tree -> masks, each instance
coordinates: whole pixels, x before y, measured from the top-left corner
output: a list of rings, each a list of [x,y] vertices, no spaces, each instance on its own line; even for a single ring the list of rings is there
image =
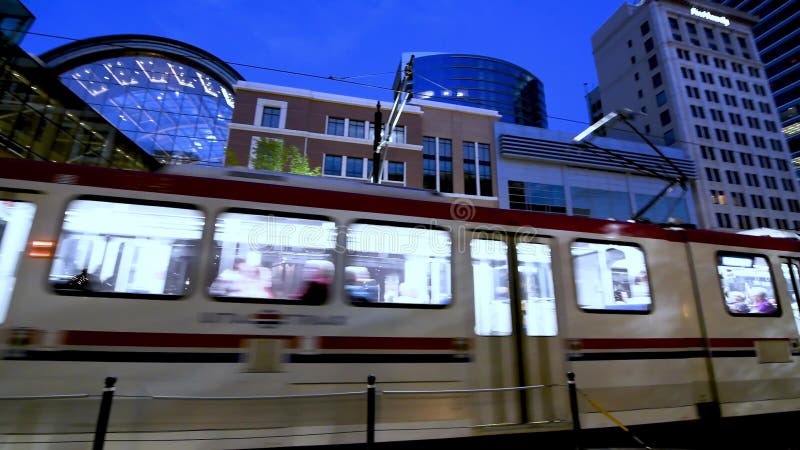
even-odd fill
[[[315,176],[321,176],[321,168],[317,167],[312,169],[307,157],[302,154],[295,146],[285,146],[281,140],[267,139],[262,137],[257,142],[251,157],[252,167],[258,170],[265,170]],[[242,165],[231,150],[226,150],[226,165],[238,166]]]

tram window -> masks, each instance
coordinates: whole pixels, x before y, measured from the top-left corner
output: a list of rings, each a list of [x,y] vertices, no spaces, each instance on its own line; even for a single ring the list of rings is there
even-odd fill
[[[480,336],[508,336],[512,333],[508,270],[508,250],[506,242],[500,240],[486,239],[472,239],[470,244],[473,272],[474,301],[475,305],[475,333]]]
[[[0,324],[5,320],[13,290],[15,286],[17,266],[21,255],[25,249],[36,207],[33,203],[7,200],[0,200]]]
[[[68,295],[99,295],[117,297],[134,297],[175,298],[186,294],[190,288],[199,243],[204,223],[204,214],[190,206],[174,204],[110,200],[97,197],[84,197],[68,204],[56,253],[49,278],[57,293]]]
[[[765,257],[746,254],[719,252],[717,267],[725,305],[729,313],[739,316],[771,316],[780,315],[780,307],[776,299],[774,285],[768,261]]]
[[[425,305],[442,307],[451,303],[452,284],[450,259],[451,243],[449,233],[444,230],[426,227],[396,226],[365,222],[351,224],[347,234],[347,266],[345,270],[345,289],[352,303],[360,305],[393,306]]]
[[[475,331],[478,336],[506,336],[512,334],[512,320],[510,295],[511,289],[508,270],[509,264],[508,247],[505,241],[497,239],[472,239],[470,244],[473,272],[473,281],[476,323]],[[538,243],[518,242],[515,246],[518,265],[517,271],[519,283],[520,303],[523,313],[523,327],[527,336],[553,336],[557,334],[557,325],[550,250],[549,245]]]
[[[577,296],[578,306],[587,311],[610,312],[635,312],[642,313],[651,311],[652,301],[644,254],[640,247],[634,244],[577,240],[571,245],[571,249]]]
[[[322,305],[327,299],[334,272],[333,253],[336,236],[335,223],[325,218],[309,216],[280,216],[269,213],[246,210],[230,210],[217,217],[214,236],[215,250],[212,281],[209,287],[209,294],[222,301],[277,303],[288,301]]]
[[[524,327],[528,336],[557,336],[557,319],[550,247],[546,244],[538,243],[517,242],[516,249],[518,268],[518,275],[520,286],[521,303],[524,313]]]
[[[781,264],[782,273],[786,282],[791,299],[791,305],[793,316],[796,324],[796,328],[800,333],[800,311],[798,308],[798,301],[796,289],[797,286],[800,281],[800,270],[796,262],[792,261],[790,264],[785,262]]]

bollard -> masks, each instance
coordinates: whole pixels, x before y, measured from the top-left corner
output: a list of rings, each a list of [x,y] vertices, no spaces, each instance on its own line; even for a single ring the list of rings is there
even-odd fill
[[[105,377],[105,387],[103,391],[99,414],[96,426],[93,448],[93,450],[102,450],[104,445],[105,437],[109,419],[111,407],[115,389],[116,377]]]
[[[570,405],[573,424],[573,431],[575,447],[578,450],[582,450],[583,448],[581,442],[581,428],[578,407],[577,396],[577,392],[575,380],[575,374],[571,371],[567,372],[569,395]]]
[[[373,373],[368,376],[367,397],[367,449],[370,449],[374,442],[375,428],[375,385],[376,377]]]

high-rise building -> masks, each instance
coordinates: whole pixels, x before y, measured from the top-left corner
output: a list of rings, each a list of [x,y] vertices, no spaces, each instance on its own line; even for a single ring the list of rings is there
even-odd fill
[[[397,80],[400,80],[400,71],[405,69],[408,62],[413,54],[413,91],[416,98],[424,99],[498,111],[501,115],[500,121],[547,128],[547,119],[543,83],[528,71],[512,63],[495,58],[477,55],[441,53],[403,53]]]
[[[791,153],[796,175],[800,176],[800,2],[781,0],[710,0],[759,17],[759,21],[753,28],[753,34],[764,68],[782,123],[783,130]]]
[[[800,202],[788,152],[773,98],[770,94],[764,65],[760,62],[751,29],[758,22],[756,17],[724,6],[697,2],[690,4],[676,0],[644,0],[634,4],[625,4],[610,17],[591,38],[603,111],[609,112],[627,108],[644,114],[634,122],[645,134],[657,137],[664,145],[685,148],[697,163],[696,202],[701,227],[715,229],[749,229],[759,227],[800,230]]]

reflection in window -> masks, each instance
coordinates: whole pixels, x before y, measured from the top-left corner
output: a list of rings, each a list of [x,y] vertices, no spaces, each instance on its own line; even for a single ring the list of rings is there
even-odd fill
[[[550,249],[547,244],[521,242],[516,244],[518,267],[518,275],[520,284],[521,302],[524,313],[524,324],[527,336],[555,336],[557,332],[556,310]]]
[[[334,271],[332,256],[336,235],[334,222],[310,218],[287,217],[239,212],[227,212],[219,215],[216,223],[214,236],[215,246],[213,281],[208,289],[211,295],[222,298],[257,299],[281,299],[298,300],[314,304],[323,304],[327,298]]]
[[[511,319],[508,271],[508,252],[506,243],[499,240],[473,239],[470,244],[472,260],[474,287],[475,317],[475,334],[483,336],[491,335],[498,336],[505,336],[510,335],[512,330]]]
[[[68,205],[59,242],[49,279],[59,293],[100,292],[151,295],[183,295],[188,291],[204,222],[203,213],[187,207],[174,207],[113,202],[98,200],[78,199]]]
[[[613,311],[649,311],[652,303],[644,254],[638,246],[630,244],[577,241],[572,244],[571,248],[578,304],[583,309]]]
[[[512,291],[508,275],[508,250],[505,241],[488,239],[473,239],[470,244],[473,270],[475,310],[476,319],[475,332],[479,335],[505,336],[512,334],[512,321],[510,295]],[[557,334],[557,326],[550,251],[548,245],[535,243],[516,243],[518,266],[519,291],[521,296],[520,303],[523,313],[523,326],[527,336],[553,336]]]
[[[5,320],[11,296],[15,286],[17,265],[20,257],[25,248],[36,208],[33,203],[3,200],[0,203],[0,324]]]
[[[349,228],[347,236],[347,266],[345,270],[345,289],[351,300],[357,302],[396,304],[446,305],[451,302],[451,268],[450,263],[451,243],[449,235],[446,231],[421,227],[404,227],[356,223]]]
[[[776,299],[774,285],[768,263],[764,257],[741,254],[719,253],[717,266],[724,297],[725,306],[731,314],[763,315],[779,314],[780,310]]]

